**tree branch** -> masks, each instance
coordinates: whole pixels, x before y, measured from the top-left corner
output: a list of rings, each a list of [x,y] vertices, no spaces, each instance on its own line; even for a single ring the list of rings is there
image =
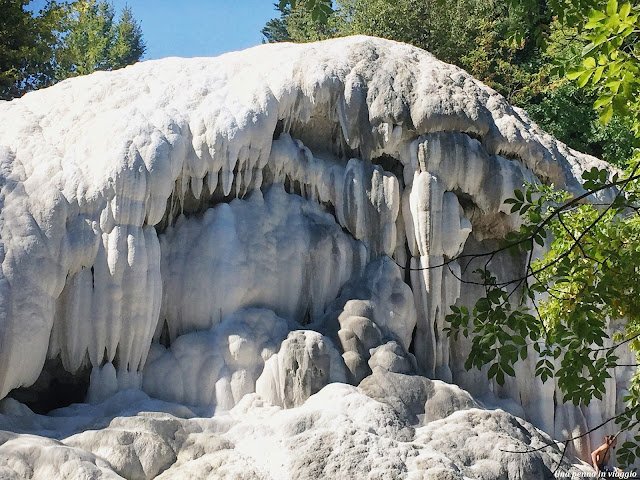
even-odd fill
[[[627,415],[639,409],[640,409],[640,404],[632,408],[627,409],[623,412],[610,418],[596,426],[583,433],[564,440],[566,442],[573,441],[584,437],[613,421],[617,419]],[[537,448],[528,450],[520,451],[501,449],[502,452],[509,453],[516,453],[520,454],[537,452],[549,447],[557,447],[557,442],[552,442],[554,443],[549,443]],[[632,424],[626,429],[630,429],[639,424],[640,424],[640,420]]]

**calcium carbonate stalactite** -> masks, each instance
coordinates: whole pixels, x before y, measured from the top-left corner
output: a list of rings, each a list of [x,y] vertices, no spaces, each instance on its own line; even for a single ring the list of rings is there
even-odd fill
[[[504,200],[512,195],[514,189],[521,188],[524,181],[537,182],[532,172],[518,162],[487,154],[479,141],[459,133],[439,133],[424,136],[422,140],[412,145],[411,164],[416,172],[403,197],[403,215],[412,219],[411,223],[405,222],[407,236],[411,254],[411,283],[418,309],[418,325],[415,338],[415,350],[419,366],[429,376],[455,382],[482,397],[487,395],[490,402],[508,402],[502,405],[524,415],[541,428],[554,428],[553,386],[548,383],[544,385],[534,374],[536,357],[532,349],[529,358],[516,366],[519,375],[508,379],[504,387],[485,381],[486,373],[462,368],[471,342],[461,337],[455,342],[443,332],[444,319],[450,305],[457,303],[471,307],[483,292],[467,282],[479,280],[472,275],[472,270],[483,266],[484,262],[466,260],[462,263],[453,259],[462,252],[466,255],[491,251],[499,244],[494,240],[518,225],[518,219],[504,210]],[[489,267],[503,280],[518,278],[522,273],[522,261],[507,255],[499,255]],[[465,197],[465,211],[454,192],[462,192]],[[469,234],[473,240],[467,248]],[[469,214],[473,225],[467,218]]]
[[[396,221],[399,213],[400,197],[398,179],[392,174],[366,160],[352,158],[347,161],[340,158],[316,158],[309,148],[305,147],[301,141],[295,140],[288,134],[283,134],[273,144],[270,157],[267,165],[274,182],[291,183],[297,182],[304,197],[313,200],[332,205],[336,214],[336,219],[354,238],[363,242],[367,246],[371,259],[380,254],[392,255],[396,247],[397,234],[396,229]]]
[[[471,224],[464,216],[460,205],[455,194],[445,191],[442,180],[429,172],[424,171],[415,174],[413,182],[405,193],[412,221],[412,231],[407,232],[408,237],[414,234],[415,242],[412,246],[411,273],[411,282],[418,307],[418,324],[415,342],[415,348],[419,366],[432,378],[436,377],[451,381],[451,372],[449,367],[448,344],[449,340],[443,335],[444,317],[449,306],[457,300],[460,290],[459,282],[456,277],[460,278],[460,268],[456,261],[445,264],[460,252],[471,230]]]
[[[161,334],[162,325],[166,321],[171,340],[189,331],[209,329],[220,322],[222,318],[240,309],[250,307],[265,307],[273,309],[278,315],[304,324],[319,318],[327,304],[338,295],[343,284],[352,277],[360,274],[368,260],[368,254],[363,245],[344,233],[333,217],[314,202],[306,202],[297,195],[286,194],[281,185],[275,184],[263,195],[258,189],[243,201],[235,200],[208,210],[201,219],[183,217],[161,237],[163,292],[163,305],[157,337]]]

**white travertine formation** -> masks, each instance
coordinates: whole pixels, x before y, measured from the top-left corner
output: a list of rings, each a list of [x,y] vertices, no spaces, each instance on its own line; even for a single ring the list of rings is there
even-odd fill
[[[257,379],[255,391],[260,397],[274,405],[290,408],[302,405],[313,394],[318,392],[326,385],[333,382],[346,383],[346,379],[344,364],[338,352],[329,339],[314,331],[299,331],[292,331],[281,344],[279,352],[266,361],[261,376]]]
[[[266,403],[256,394],[247,395],[228,414],[193,419],[191,411],[181,411],[174,405],[151,400],[139,391],[122,391],[101,404],[92,407],[85,405],[69,407],[56,411],[56,416],[42,417],[32,414],[21,418],[20,426],[10,423],[14,417],[5,416],[0,403],[0,428],[18,430],[22,434],[4,433],[0,438],[0,477],[12,479],[50,480],[66,473],[70,479],[227,479],[266,480],[381,478],[401,479],[446,478],[461,480],[472,478],[547,479],[559,463],[561,472],[579,472],[583,465],[572,466],[556,446],[532,454],[509,454],[503,450],[524,451],[540,447],[550,442],[550,438],[524,421],[501,410],[490,411],[477,408],[470,396],[455,386],[414,376],[379,374],[362,389],[339,383],[329,384],[298,407],[286,409]],[[58,432],[60,441],[41,438],[49,434],[46,428]],[[88,412],[103,415],[88,424]]]
[[[357,384],[372,372],[371,357],[375,350],[391,341],[394,345],[387,348],[392,348],[399,357],[397,361],[392,357],[381,355],[386,348],[380,349],[376,364],[392,371],[399,371],[388,362],[380,363],[384,357],[401,367],[400,374],[416,370],[415,361],[408,352],[416,324],[416,310],[411,290],[402,279],[401,269],[388,257],[381,257],[369,264],[362,274],[346,284],[338,298],[327,307],[325,316],[322,320],[325,329],[335,337],[342,348],[344,362],[350,374],[351,383]]]
[[[555,447],[536,454],[504,457],[501,447],[538,445],[547,438],[526,421],[561,439],[596,425],[619,411],[631,369],[622,367],[608,386],[608,397],[581,408],[554,403],[554,385],[534,379],[535,353],[517,366],[517,375],[500,388],[482,372],[464,370],[468,340],[451,341],[442,330],[449,305],[473,303],[479,291],[464,282],[473,271],[455,257],[488,248],[519,224],[503,203],[522,182],[545,182],[579,193],[581,172],[604,162],[571,150],[546,134],[498,94],[461,70],[409,45],[368,37],[351,37],[312,44],[266,45],[209,59],[164,59],[73,79],[0,105],[0,353],[0,398],[0,428],[16,433],[0,434],[0,477],[50,478],[49,464],[70,469],[83,465],[74,478],[358,478],[539,478],[548,477],[562,457]],[[61,373],[88,384],[87,405],[70,407],[41,418],[14,398],[50,397]],[[518,277],[522,262],[505,255],[494,261],[500,279]],[[583,459],[600,433],[571,446]],[[502,411],[481,410],[473,397],[523,416],[523,421]],[[23,397],[11,390],[27,386]]]
[[[288,195],[277,183],[263,196],[259,189],[244,199],[221,204],[207,210],[202,217],[180,218],[160,236],[161,270],[164,289],[160,317],[167,325],[171,340],[191,331],[208,329],[218,324],[222,318],[244,308],[265,307],[288,319],[313,321],[322,315],[327,305],[338,295],[343,284],[363,270],[368,258],[366,248],[343,231],[332,215],[322,210],[318,204],[306,201],[296,195]],[[160,336],[164,322],[158,322],[156,338]]]
[[[289,330],[286,321],[267,309],[246,309],[229,316],[214,328],[181,335],[166,351],[162,346],[155,344],[144,372],[143,389],[152,396],[188,405],[211,405],[226,410],[236,405],[244,395],[255,391],[255,383],[262,371],[265,362],[278,351]]]

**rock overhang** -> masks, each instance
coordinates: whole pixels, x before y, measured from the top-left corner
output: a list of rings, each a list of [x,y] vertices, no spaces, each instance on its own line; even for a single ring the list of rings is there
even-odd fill
[[[32,293],[44,297],[29,315],[39,316],[40,327],[24,328],[16,309],[6,305],[6,322],[13,325],[14,339],[36,333],[40,350],[37,361],[5,384],[2,391],[34,381],[48,344],[49,356],[62,355],[64,365],[73,372],[85,361],[84,349],[94,367],[118,357],[123,369],[138,371],[144,363],[146,348],[133,343],[148,343],[159,327],[161,281],[156,274],[159,267],[157,234],[174,225],[178,216],[203,214],[207,209],[275,183],[325,207],[351,236],[364,243],[369,261],[383,253],[404,265],[407,247],[413,257],[459,254],[474,222],[479,236],[483,218],[491,218],[488,229],[513,229],[514,218],[507,218],[502,202],[524,181],[550,181],[578,192],[581,187],[575,173],[601,162],[566,148],[531,124],[525,113],[509,106],[501,96],[452,65],[444,64],[426,52],[404,44],[367,37],[352,37],[306,45],[283,44],[259,47],[210,59],[168,59],[145,62],[113,72],[101,72],[75,79],[3,104],[0,110],[7,126],[2,136],[7,182],[16,186],[5,200],[4,214],[11,215],[12,206],[33,223],[25,227],[32,260],[11,244],[12,232],[4,232],[5,249],[30,270],[5,270],[11,284],[34,284]],[[92,326],[71,325],[64,319],[97,309],[110,311]],[[20,354],[9,346],[0,357],[9,375]],[[133,290],[148,307],[130,309],[120,298]],[[119,290],[108,302],[94,295],[91,306],[81,299],[108,288]],[[43,286],[31,277],[46,266],[51,276]],[[65,348],[66,337],[75,337],[84,328],[85,339]],[[430,225],[438,215],[447,223]],[[141,292],[133,286],[145,284]]]

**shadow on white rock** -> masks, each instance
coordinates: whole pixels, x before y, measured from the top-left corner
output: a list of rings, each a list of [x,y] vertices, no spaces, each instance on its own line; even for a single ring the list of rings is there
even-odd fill
[[[264,369],[256,384],[256,393],[266,400],[276,405],[288,408],[300,406],[313,394],[318,392],[330,382],[346,382],[346,377],[344,363],[339,353],[332,344],[331,340],[317,332],[300,330],[290,333],[285,341],[281,344],[279,352],[265,362]]]
[[[456,411],[481,407],[469,393],[457,386],[415,375],[406,375],[375,369],[373,375],[366,378],[359,384],[359,388],[368,396],[392,407],[398,416],[405,419],[413,426],[422,426],[430,422],[444,418]]]
[[[289,331],[289,325],[286,320],[277,316],[273,311],[265,309],[249,309],[237,312],[227,317],[218,325],[207,331],[199,331],[179,336],[168,350],[158,344],[154,344],[144,371],[143,389],[151,396],[175,402],[203,406],[210,406],[223,410],[231,409],[244,395],[255,391],[255,383],[262,371],[265,362],[279,350],[281,342],[285,339]]]
[[[330,382],[346,382],[344,363],[340,355],[329,338],[310,330],[289,330],[300,326],[293,322],[288,322],[268,309],[249,309],[239,311],[227,317],[218,325],[207,331],[200,331],[180,336],[168,349],[154,344],[144,373],[143,388],[149,395],[170,401],[199,406],[207,406],[220,412],[231,409],[246,395],[255,392],[273,404],[289,408],[299,405]]]
[[[353,279],[345,285],[339,297],[329,305],[319,327],[336,337],[343,351],[343,358],[349,372],[349,382],[357,385],[378,363],[385,364],[388,370],[401,369],[403,373],[416,370],[415,361],[408,352],[416,322],[416,312],[413,294],[408,285],[403,281],[401,269],[388,257],[381,257],[368,265],[362,275]],[[378,347],[390,341],[394,343],[378,351],[378,359],[371,363],[370,359]],[[387,352],[387,358],[383,360],[383,352]],[[395,362],[395,366],[390,365]]]

